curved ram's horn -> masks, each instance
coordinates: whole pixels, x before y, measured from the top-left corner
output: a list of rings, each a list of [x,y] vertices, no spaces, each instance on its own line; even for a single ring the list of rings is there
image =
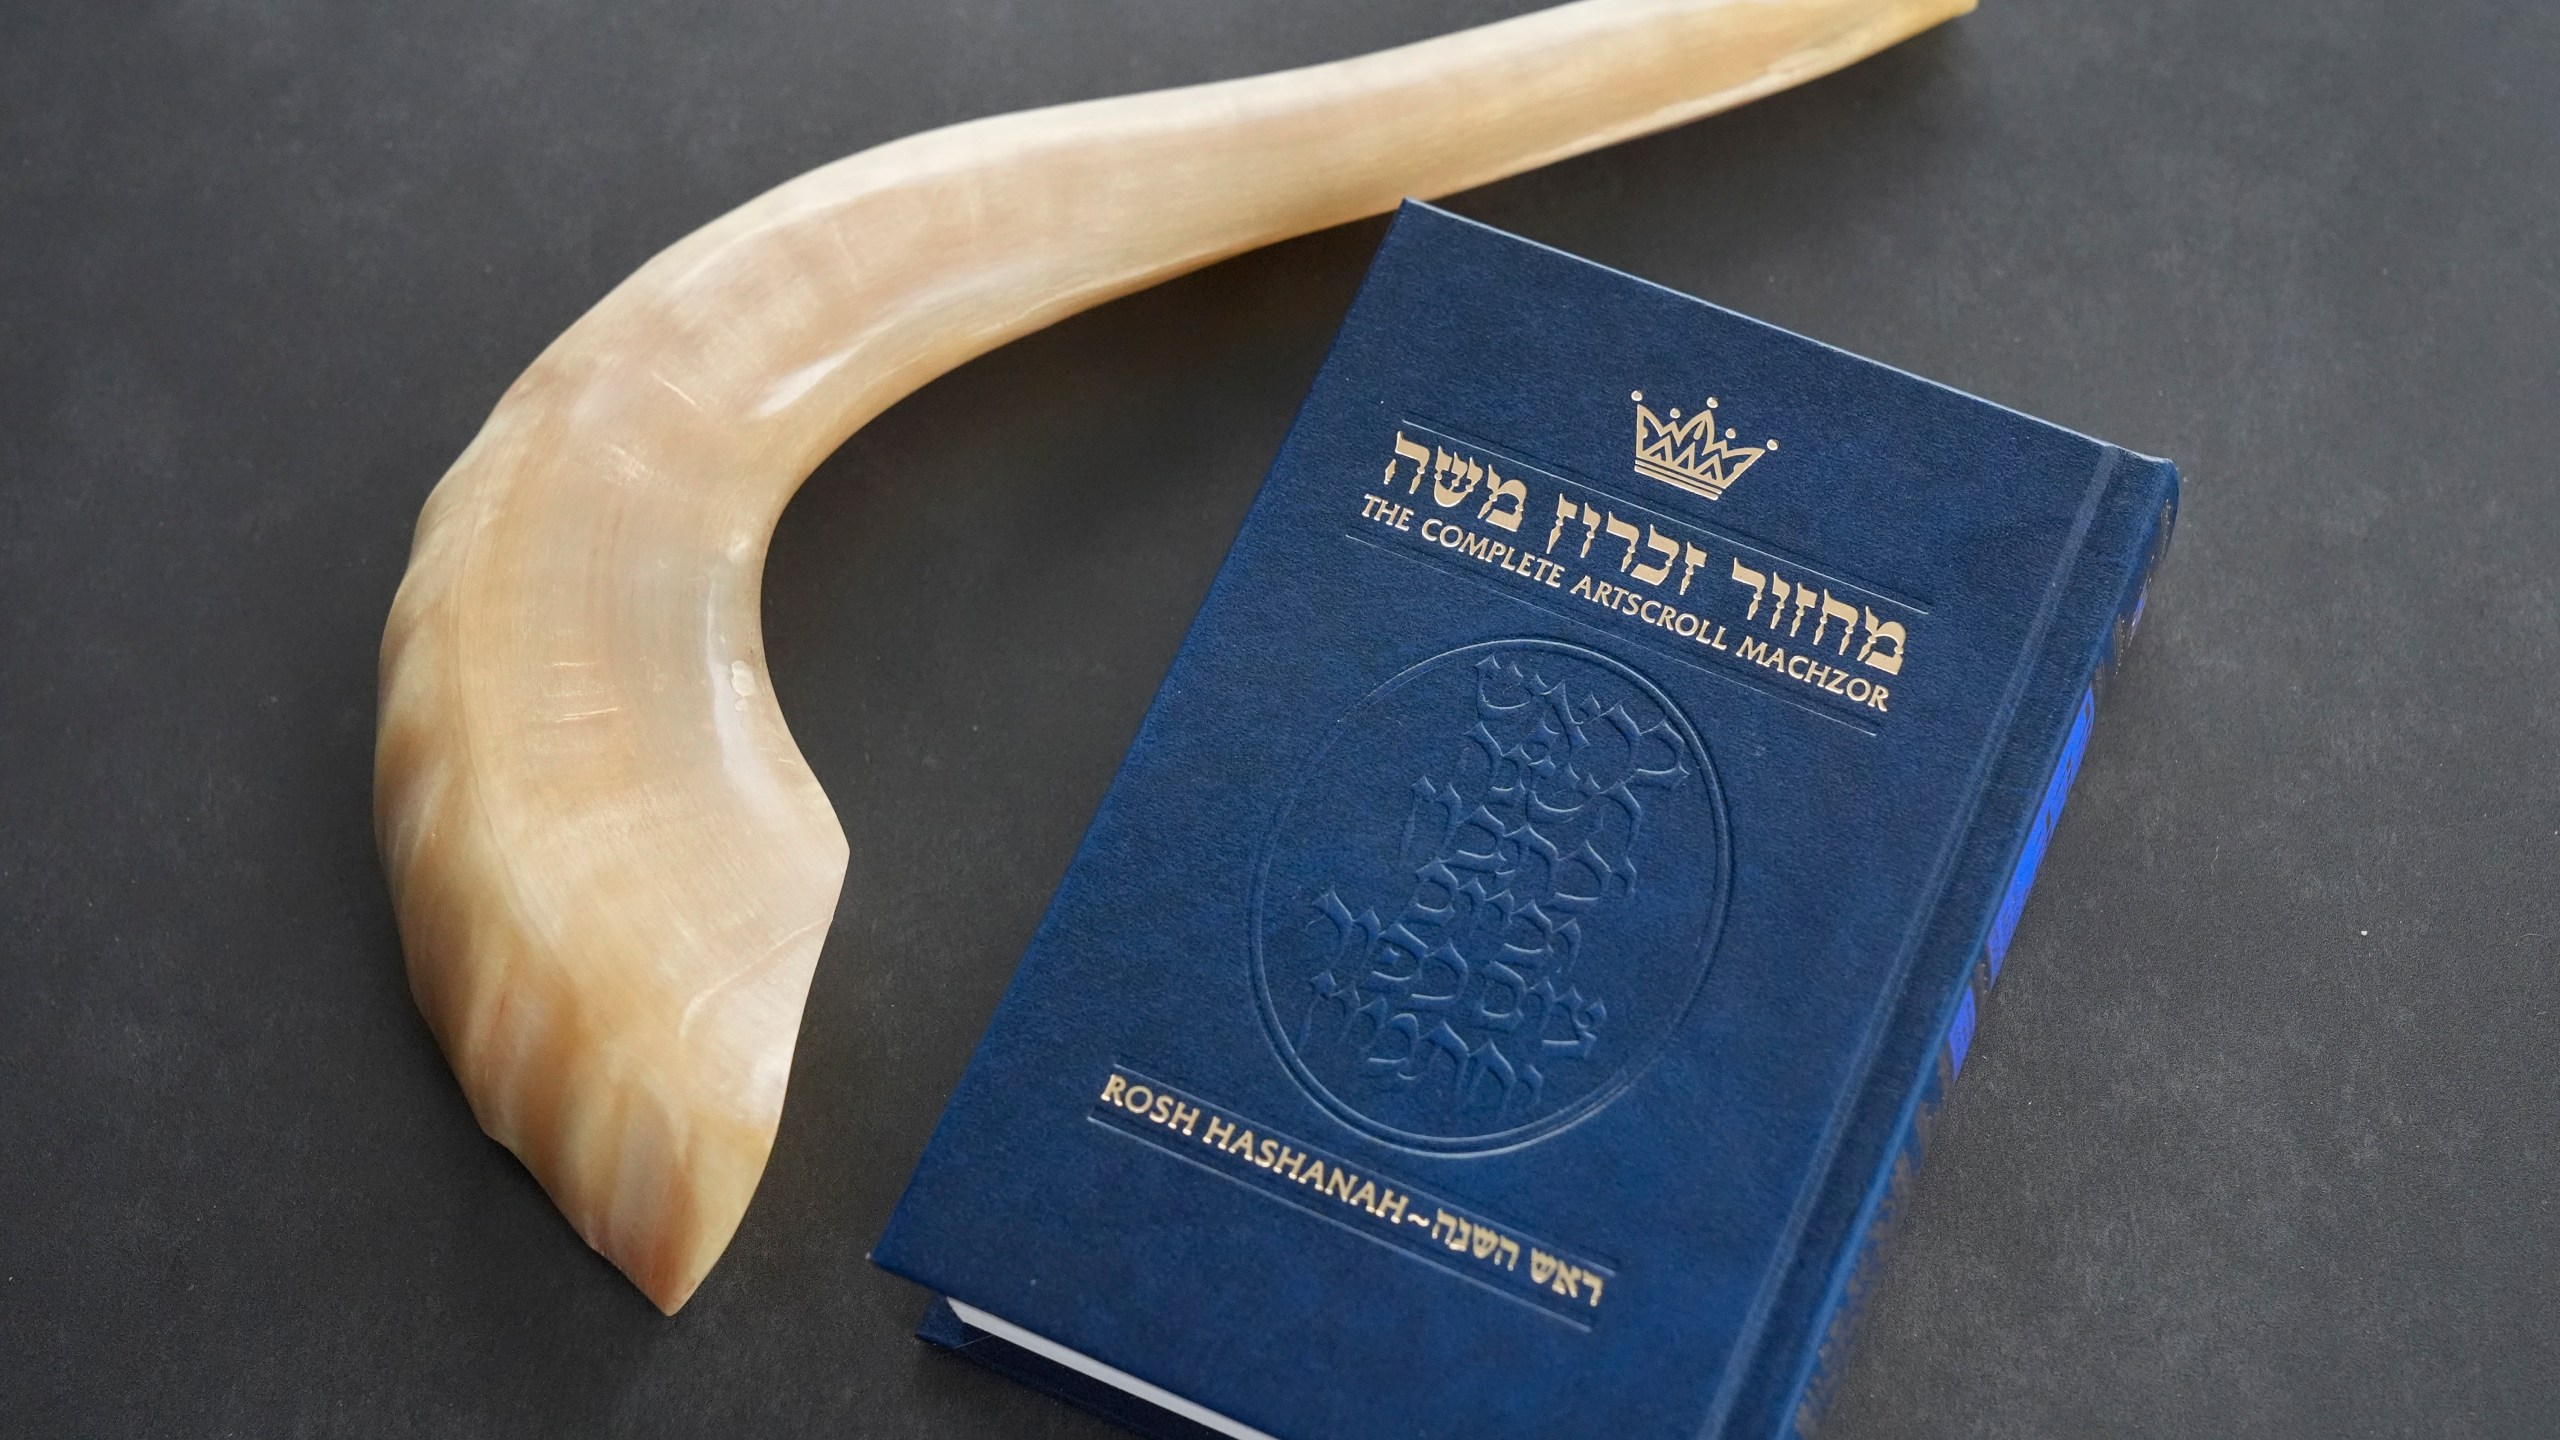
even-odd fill
[[[383,643],[376,816],[415,993],[485,1129],[520,1156],[583,1235],[670,1313],[686,1300],[733,1234],[770,1151],[807,986],[844,875],[846,841],[774,702],[759,638],[759,573],[775,521],[803,477],[871,416],[960,362],[1080,309],[1252,247],[1389,209],[1404,194],[1440,195],[1708,113],[1832,70],[1967,9],[1973,0],[1592,0],[1395,50],[1286,73],[988,119],[886,144],[782,185],[676,243],[603,298],[515,382],[427,502]]]

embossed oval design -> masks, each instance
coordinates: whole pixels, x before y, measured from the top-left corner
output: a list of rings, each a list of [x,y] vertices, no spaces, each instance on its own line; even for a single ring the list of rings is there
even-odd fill
[[[1464,646],[1407,669],[1362,699],[1336,725],[1283,805],[1262,854],[1253,903],[1253,966],[1265,1022],[1280,1057],[1313,1098],[1344,1121],[1388,1142],[1444,1154],[1512,1148],[1580,1121],[1626,1089],[1678,1026],[1705,977],[1723,915],[1730,866],[1724,802],[1698,734],[1660,689],[1624,663],[1586,647],[1526,638]]]

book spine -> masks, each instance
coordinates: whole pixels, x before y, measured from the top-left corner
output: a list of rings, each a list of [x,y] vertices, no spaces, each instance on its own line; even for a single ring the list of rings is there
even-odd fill
[[[1937,1118],[1964,1063],[2085,752],[2099,700],[2143,617],[2150,579],[2166,549],[2175,520],[2174,497],[2161,507],[2070,725],[1975,961],[1946,1009],[1939,1040],[1888,1149],[1890,1159],[1871,1188],[1854,1231],[1862,1237],[1815,1321],[1820,1336],[1792,1406],[1792,1431],[1801,1440],[1810,1440],[1834,1397],[1874,1287],[1884,1267]]]

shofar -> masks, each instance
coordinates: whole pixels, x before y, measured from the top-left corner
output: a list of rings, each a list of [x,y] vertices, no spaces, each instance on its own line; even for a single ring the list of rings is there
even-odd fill
[[[1440,196],[1716,111],[1831,71],[1971,8],[1972,0],[1592,0],[1385,52],[1278,74],[979,120],[883,145],[788,182],[682,239],[617,287],[532,363],[428,499],[383,643],[375,811],[414,993],[486,1131],[521,1158],[584,1237],[670,1314],[685,1302],[731,1238],[769,1157],[806,992],[847,864],[844,834],[774,702],[760,639],[759,580],[770,533],[795,487],[861,424],[936,375],[1070,313],[1256,246],[1385,211],[1405,195]]]

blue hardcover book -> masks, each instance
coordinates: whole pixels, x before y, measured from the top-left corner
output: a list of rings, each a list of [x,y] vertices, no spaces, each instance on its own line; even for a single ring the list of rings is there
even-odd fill
[[[1962,1059],[2089,733],[2097,683],[2134,622],[2175,511],[2173,468],[1417,203],[1403,210],[874,1256],[941,1295],[924,1335],[1161,1437],[1766,1437],[1811,1426],[1934,1110]]]

